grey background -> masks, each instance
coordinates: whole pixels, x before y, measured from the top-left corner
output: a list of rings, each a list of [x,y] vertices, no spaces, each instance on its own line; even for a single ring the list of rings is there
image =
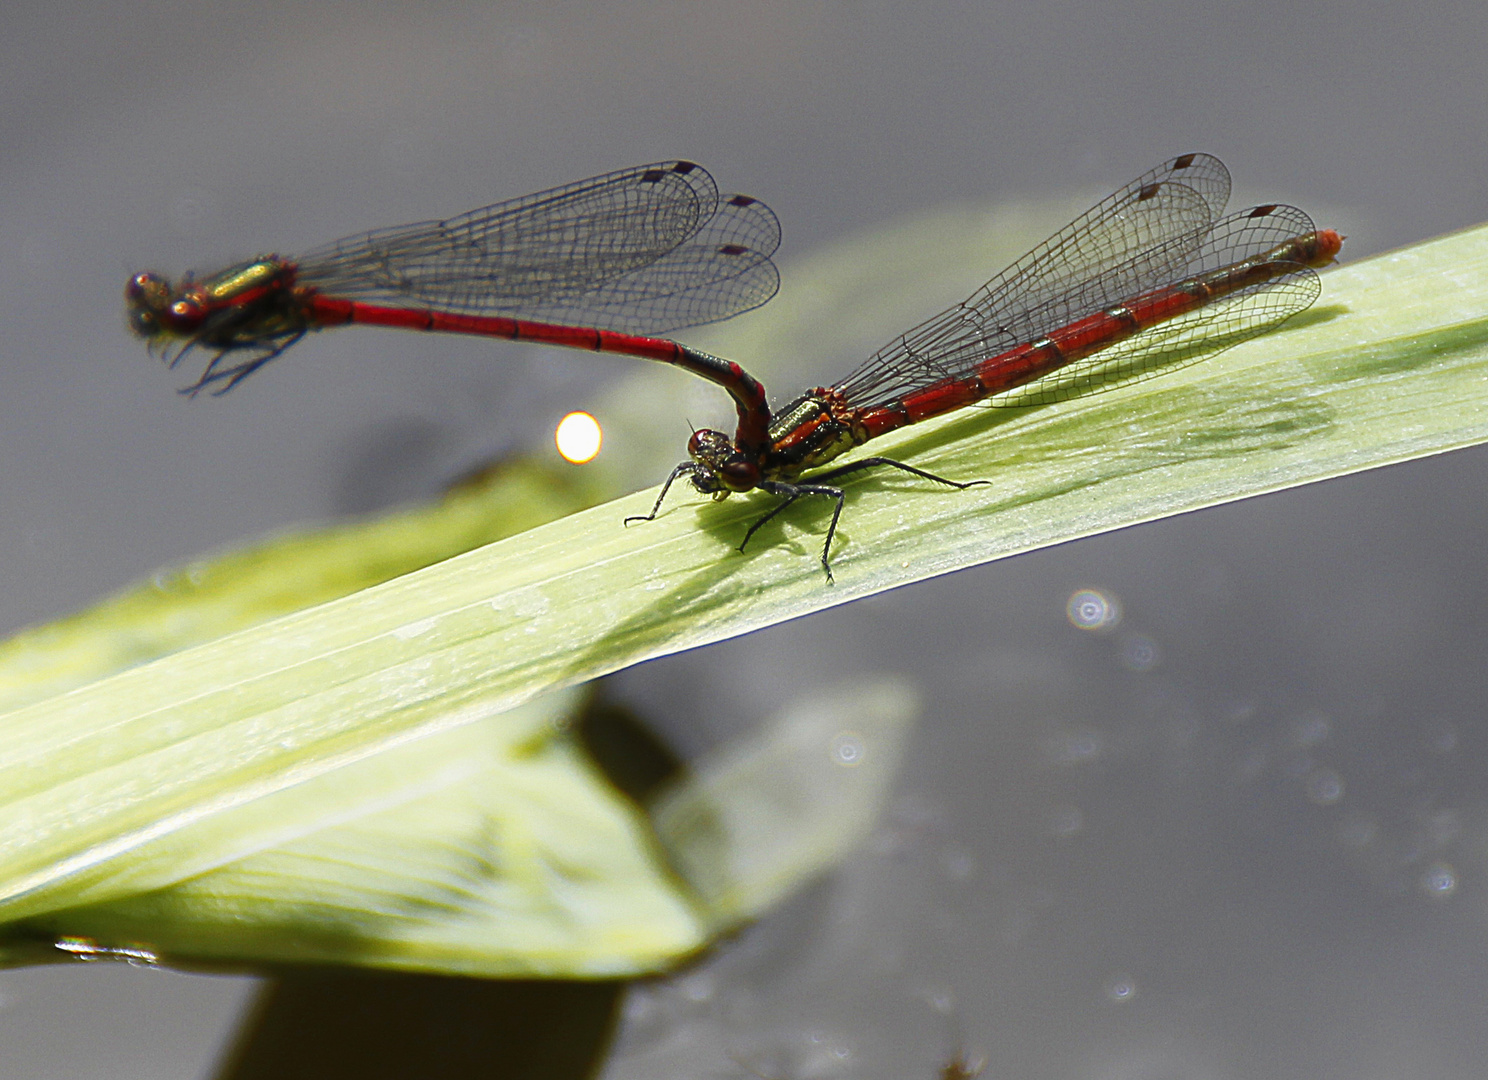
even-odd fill
[[[1351,259],[1488,218],[1488,7],[1462,3],[1012,4],[909,0],[856,3],[142,3],[11,5],[0,19],[0,507],[0,621],[6,629],[67,612],[151,569],[275,527],[386,503],[430,487],[453,462],[537,439],[595,361],[378,332],[327,334],[226,400],[187,404],[123,329],[119,289],[136,268],[179,270],[472,207],[628,164],[686,155],[775,207],[786,227],[786,259],[898,215],[953,201],[1112,188],[1173,153],[1205,149],[1227,160],[1245,191],[1302,204],[1348,233]],[[856,672],[899,670],[920,683],[930,704],[887,825],[871,849],[709,969],[636,998],[625,1052],[694,1074],[729,1073],[731,1052],[803,1075],[928,1076],[959,1030],[999,1077],[1475,1078],[1488,1058],[1484,830],[1484,451],[1467,451],[1162,522],[961,573],[624,675],[619,688],[691,750],[745,728],[786,698]],[[251,982],[81,966],[0,974],[0,1075],[24,1079],[204,1077]],[[1087,586],[1119,596],[1125,618],[1105,636],[1071,628],[1065,600]],[[924,1002],[954,992],[953,1023]]]

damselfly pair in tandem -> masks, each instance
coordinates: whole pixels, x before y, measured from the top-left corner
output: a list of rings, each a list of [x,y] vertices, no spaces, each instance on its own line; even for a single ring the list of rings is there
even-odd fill
[[[734,316],[767,302],[778,289],[779,221],[764,203],[745,195],[722,195],[705,168],[678,160],[615,172],[444,220],[382,230],[339,241],[296,260],[269,255],[175,285],[156,273],[138,273],[126,287],[130,326],[175,365],[196,350],[209,356],[204,372],[186,392],[226,392],[313,330],[351,323],[475,335],[629,355],[675,365],[716,383],[731,396],[737,412],[736,431],[694,430],[685,460],[668,477],[650,513],[626,521],[654,520],[673,482],[683,478],[715,500],[760,489],[780,501],[744,533],[741,551],[760,527],[802,496],[822,496],[834,502],[819,561],[831,582],[830,550],[846,497],[837,480],[883,465],[956,489],[987,482],[952,480],[886,457],[863,457],[824,470],[841,455],[889,431],[977,403],[1023,407],[1049,403],[1175,369],[1267,332],[1311,305],[1322,289],[1315,270],[1334,262],[1344,238],[1293,207],[1269,203],[1224,216],[1230,189],[1229,171],[1213,156],[1187,153],[1154,168],[1101,201],[960,303],[898,337],[834,386],[814,388],[772,411],[762,385],[737,364],[655,335]]]

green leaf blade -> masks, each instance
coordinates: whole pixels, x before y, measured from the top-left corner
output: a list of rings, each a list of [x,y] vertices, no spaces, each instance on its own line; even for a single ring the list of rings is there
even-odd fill
[[[891,434],[870,449],[955,479],[989,478],[992,485],[954,493],[888,473],[853,482],[834,560],[838,585],[826,585],[816,559],[827,507],[796,507],[761,531],[746,554],[734,550],[749,524],[770,505],[760,497],[714,503],[677,491],[658,520],[626,528],[623,518],[650,509],[654,490],[585,511],[362,592],[231,635],[0,717],[0,915],[21,919],[86,895],[97,901],[125,895],[107,867],[142,836],[164,836],[347,764],[395,741],[481,718],[655,656],[691,648],[941,573],[1112,528],[1482,441],[1488,433],[1488,231],[1478,229],[1325,274],[1322,303],[1281,330],[1170,376],[1037,410],[971,410]]]

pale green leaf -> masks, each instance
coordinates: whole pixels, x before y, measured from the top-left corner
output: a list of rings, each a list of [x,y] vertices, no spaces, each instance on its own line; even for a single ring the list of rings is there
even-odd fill
[[[902,680],[880,679],[856,686],[834,688],[792,703],[758,733],[724,747],[674,784],[655,813],[656,825],[612,790],[574,743],[555,734],[574,707],[575,692],[550,695],[519,709],[417,739],[219,813],[207,808],[189,825],[138,842],[108,862],[109,875],[64,898],[72,905],[25,919],[0,931],[0,959],[78,956],[193,964],[334,963],[501,977],[606,977],[662,970],[704,946],[715,933],[757,916],[855,847],[876,818],[893,778],[905,734],[917,710],[915,695]]]
[[[68,898],[73,905],[11,927],[10,937],[47,942],[71,936],[177,962],[355,964],[491,976],[615,976],[662,968],[704,945],[707,928],[661,859],[644,816],[613,791],[574,743],[551,736],[573,704],[572,695],[556,695],[508,714],[480,720],[381,753],[220,813],[202,812],[181,828],[137,843],[108,862],[112,874]],[[161,876],[178,877],[180,884],[160,889]],[[110,902],[89,904],[97,893],[116,897]]]
[[[183,855],[139,862],[142,850],[168,851],[172,835],[364,758],[391,742],[464,724],[645,659],[727,637],[935,574],[1123,525],[1482,441],[1488,428],[1488,229],[1478,229],[1327,273],[1321,303],[1286,328],[1168,377],[1037,410],[970,410],[888,436],[870,448],[946,476],[993,480],[991,486],[953,493],[901,476],[881,473],[853,483],[835,554],[838,584],[828,587],[815,560],[828,507],[796,507],[761,532],[746,555],[733,549],[769,500],[749,497],[715,505],[678,490],[657,521],[625,529],[622,518],[649,509],[654,490],[580,513],[373,588],[164,658],[0,717],[0,918],[36,917],[87,896],[96,904],[178,882]]]
[[[651,812],[660,841],[697,896],[713,927],[725,930],[758,916],[798,887],[801,881],[830,867],[867,835],[896,775],[910,721],[918,712],[917,696],[906,680],[882,678],[829,688],[784,713],[759,737],[717,754],[656,799]]]
[[[162,571],[79,614],[25,630],[0,643],[0,713],[184,648],[292,612],[334,599],[529,528],[601,500],[594,477],[568,466],[551,467],[519,459],[500,463],[455,486],[436,503],[324,528],[296,529],[279,536]]]

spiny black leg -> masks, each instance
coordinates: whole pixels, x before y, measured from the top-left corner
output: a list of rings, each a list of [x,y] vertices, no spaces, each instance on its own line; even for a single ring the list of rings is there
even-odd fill
[[[695,462],[685,462],[678,465],[667,478],[650,513],[646,515],[632,515],[625,518],[623,524],[627,526],[633,522],[654,520],[673,482],[681,476],[694,474],[698,470]]]
[[[828,489],[836,490],[835,507],[822,549],[821,562],[829,584],[835,584],[835,580],[829,565],[828,558],[831,545],[845,501],[845,493],[839,489]]]
[[[246,377],[277,356],[283,350],[281,348],[261,357],[235,365],[208,378],[204,376],[193,389],[193,394],[211,383],[222,382],[221,386],[210,390],[212,396],[221,396],[228,392]]]
[[[987,485],[990,481],[980,480],[961,482],[951,480],[893,459],[882,457],[870,457],[829,471],[814,478],[818,480],[833,480],[869,468],[880,466],[890,466],[919,477],[961,490],[974,486]]]
[[[763,490],[782,497],[784,501],[751,527],[740,546],[741,552],[755,531],[785,509],[803,495],[821,495],[834,499],[835,506],[824,544],[821,559],[829,584],[834,584],[835,580],[829,565],[828,554],[845,501],[845,494],[841,489],[821,484],[789,484],[765,481],[757,485]]]
[[[960,482],[949,479],[886,457],[872,457],[844,465],[813,477],[817,483],[791,484],[775,481],[764,481],[758,484],[759,488],[782,498],[782,502],[751,526],[740,546],[741,552],[756,531],[783,511],[803,495],[820,495],[831,497],[835,504],[821,554],[821,562],[829,583],[836,583],[829,564],[830,549],[845,503],[844,490],[818,481],[829,481],[877,466],[890,466],[913,475],[960,490],[990,483],[983,480]]]
[[[913,475],[960,490],[974,486],[987,485],[990,481],[980,480],[961,482],[948,479],[896,460],[883,457],[871,457],[833,469],[815,478],[819,480],[832,480],[869,468],[880,466],[890,466]],[[837,504],[828,532],[822,555],[822,562],[830,583],[833,579],[827,560],[830,547],[843,506],[844,497],[840,489],[827,488],[837,494]]]
[[[220,349],[208,362],[202,374],[196,383],[188,387],[179,388],[178,393],[194,398],[206,387],[213,382],[219,380],[224,376],[217,371],[219,365],[229,353],[229,349]],[[173,370],[177,363],[193,348],[198,346],[200,342],[192,341],[172,360],[170,366]]]
[[[786,509],[804,492],[795,485],[779,482],[763,481],[757,486],[768,493],[778,496],[783,500],[765,515],[754,522],[745,534],[738,550],[743,552],[749,541],[759,529]]]
[[[235,370],[220,389],[212,391],[213,396],[221,396],[231,390],[244,379],[263,366],[280,356],[283,352],[297,343],[304,337],[307,331],[301,330],[288,337],[266,354],[260,356]]]
[[[294,345],[305,336],[306,331],[301,330],[286,337],[274,347],[250,359],[221,370],[216,370],[223,359],[235,351],[234,347],[223,348],[214,356],[197,382],[192,387],[184,388],[179,392],[192,397],[213,384],[220,383],[225,384],[210,391],[213,396],[222,396],[247,377]]]
[[[194,338],[177,351],[174,356],[169,355],[169,343],[162,349],[162,357],[166,362],[169,370],[173,370],[188,353],[200,343]],[[211,366],[209,363],[209,371]]]

